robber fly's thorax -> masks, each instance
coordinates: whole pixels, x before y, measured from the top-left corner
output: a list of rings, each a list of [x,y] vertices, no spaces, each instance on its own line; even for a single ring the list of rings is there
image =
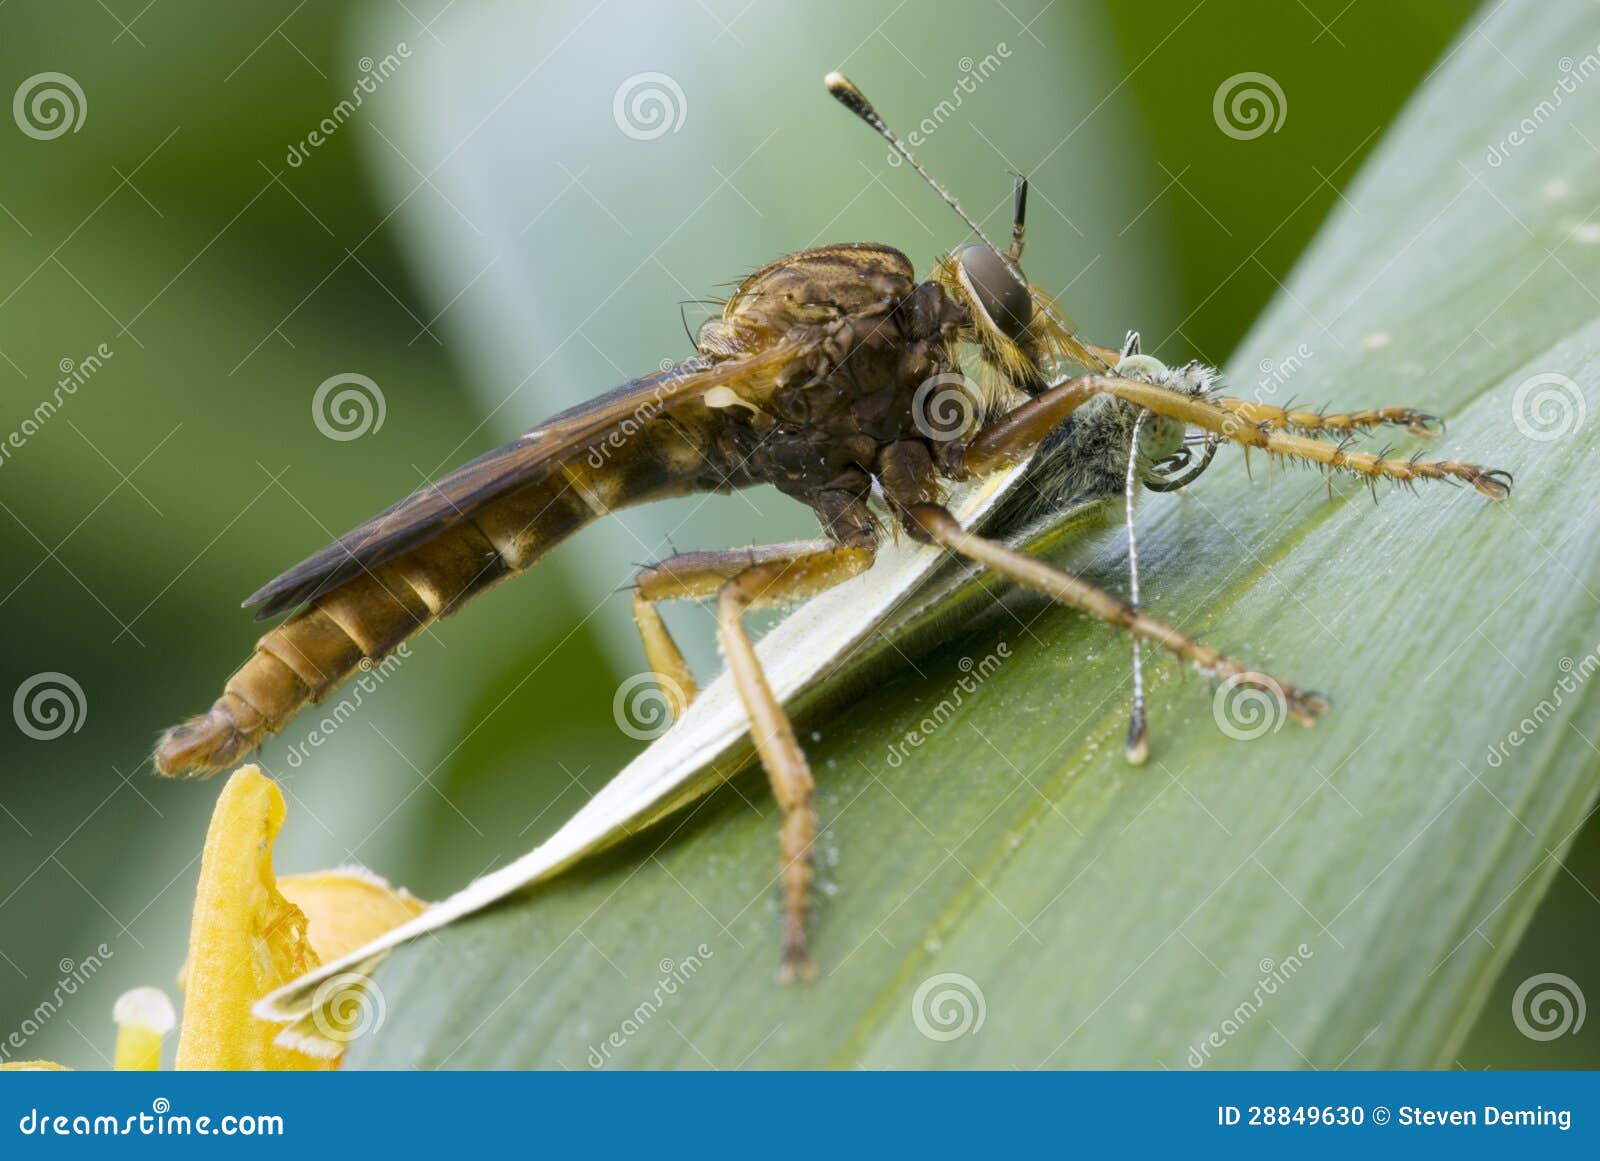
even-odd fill
[[[969,322],[965,309],[936,282],[915,283],[911,261],[899,251],[884,245],[860,243],[828,246],[792,255],[761,268],[742,282],[720,316],[702,325],[696,342],[703,355],[728,356],[781,341],[794,342],[798,355],[768,383],[709,395],[704,401],[715,448],[712,458],[729,471],[734,482],[770,482],[789,494],[809,498],[828,490],[866,493],[883,449],[900,441],[921,439],[914,406],[918,390],[931,378],[955,369],[954,341]]]

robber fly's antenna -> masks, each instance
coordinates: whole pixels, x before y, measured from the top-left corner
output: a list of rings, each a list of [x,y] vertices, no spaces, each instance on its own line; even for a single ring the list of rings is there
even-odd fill
[[[855,84],[840,72],[831,72],[823,79],[828,91],[844,106],[859,117],[888,141],[891,145],[983,242],[998,253],[1005,254],[989,238],[981,227],[962,207],[954,196],[950,193],[918,162],[898,135],[890,129],[875,108]],[[1025,205],[1025,185],[1021,189]]]
[[[1013,264],[1019,264],[1023,249],[1024,241],[1023,237],[1024,233],[1028,188],[1027,178],[1020,174],[1014,174],[1016,181],[1014,189],[1012,243],[1006,255]]]
[[[825,75],[824,82],[828,90],[839,102],[865,122],[888,142],[963,221],[980,240],[1003,259],[1005,268],[1016,282],[1030,293],[1036,308],[1065,333],[1072,335],[1074,330],[1047,302],[1034,295],[1020,269],[1028,185],[1026,178],[1018,175],[1014,195],[1013,225],[1011,246],[1003,252],[950,193],[918,162],[898,135],[889,127],[875,108],[856,85],[841,73],[835,71]],[[1074,338],[1075,358],[1089,366],[1109,369],[1111,365],[1105,358]]]

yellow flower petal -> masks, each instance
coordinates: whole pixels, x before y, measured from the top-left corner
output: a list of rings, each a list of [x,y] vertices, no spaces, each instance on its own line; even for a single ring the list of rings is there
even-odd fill
[[[191,930],[185,1006],[177,1056],[178,1069],[318,1069],[333,1065],[272,1043],[277,1028],[250,1015],[251,1006],[264,995],[318,964],[307,935],[307,916],[278,892],[271,860],[272,847],[286,812],[279,788],[252,764],[235,771],[219,796],[206,838]]]
[[[373,873],[361,867],[342,867],[327,871],[282,876],[277,882],[282,895],[306,915],[311,946],[319,962],[330,962],[364,945],[425,910],[427,905],[400,888],[395,888]]]

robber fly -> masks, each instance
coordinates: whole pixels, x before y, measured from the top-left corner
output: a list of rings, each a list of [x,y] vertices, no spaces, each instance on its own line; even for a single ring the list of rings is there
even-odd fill
[[[226,770],[352,673],[495,584],[523,571],[577,529],[620,508],[666,497],[771,484],[816,512],[824,538],[751,549],[681,553],[641,571],[634,584],[633,608],[650,666],[682,705],[696,697],[694,678],[655,607],[667,599],[715,599],[718,639],[781,812],[782,979],[813,973],[805,942],[815,822],[809,766],[743,624],[749,609],[804,601],[867,571],[885,535],[901,533],[1162,646],[1206,675],[1268,689],[1302,725],[1324,712],[1325,699],[1244,665],[1112,595],[1005,542],[1004,533],[1067,501],[1132,494],[1137,484],[1168,490],[1193,480],[1223,441],[1372,478],[1462,480],[1496,500],[1509,494],[1510,476],[1465,462],[1385,458],[1314,438],[1324,432],[1346,437],[1383,423],[1425,432],[1430,417],[1398,406],[1331,416],[1218,396],[1212,370],[1195,364],[1173,370],[1139,353],[1135,341],[1113,350],[1082,340],[1045,291],[1027,282],[1021,268],[1027,183],[1018,178],[1011,243],[1003,252],[915,158],[853,83],[836,72],[824,80],[831,94],[888,141],[964,221],[976,240],[953,249],[921,283],[902,252],[879,243],[841,243],[795,253],[755,270],[696,336],[697,354],[665,371],[626,383],[429,484],[270,582],[245,601],[262,617],[294,613],[264,635],[208,712],[166,732],[153,759],[164,774]],[[945,505],[955,484],[1007,472],[1021,481],[994,519],[971,529]],[[1126,755],[1137,762],[1148,752],[1138,680]],[[1206,446],[1195,464],[1187,461],[1191,426]],[[977,366],[975,378],[962,373],[963,354]]]

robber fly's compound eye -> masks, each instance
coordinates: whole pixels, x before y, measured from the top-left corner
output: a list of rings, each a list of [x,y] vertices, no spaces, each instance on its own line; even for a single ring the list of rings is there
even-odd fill
[[[1002,255],[987,245],[972,243],[959,248],[954,254],[962,278],[978,306],[998,329],[1013,341],[1019,341],[1032,320],[1034,303],[1019,270],[1015,269]]]

